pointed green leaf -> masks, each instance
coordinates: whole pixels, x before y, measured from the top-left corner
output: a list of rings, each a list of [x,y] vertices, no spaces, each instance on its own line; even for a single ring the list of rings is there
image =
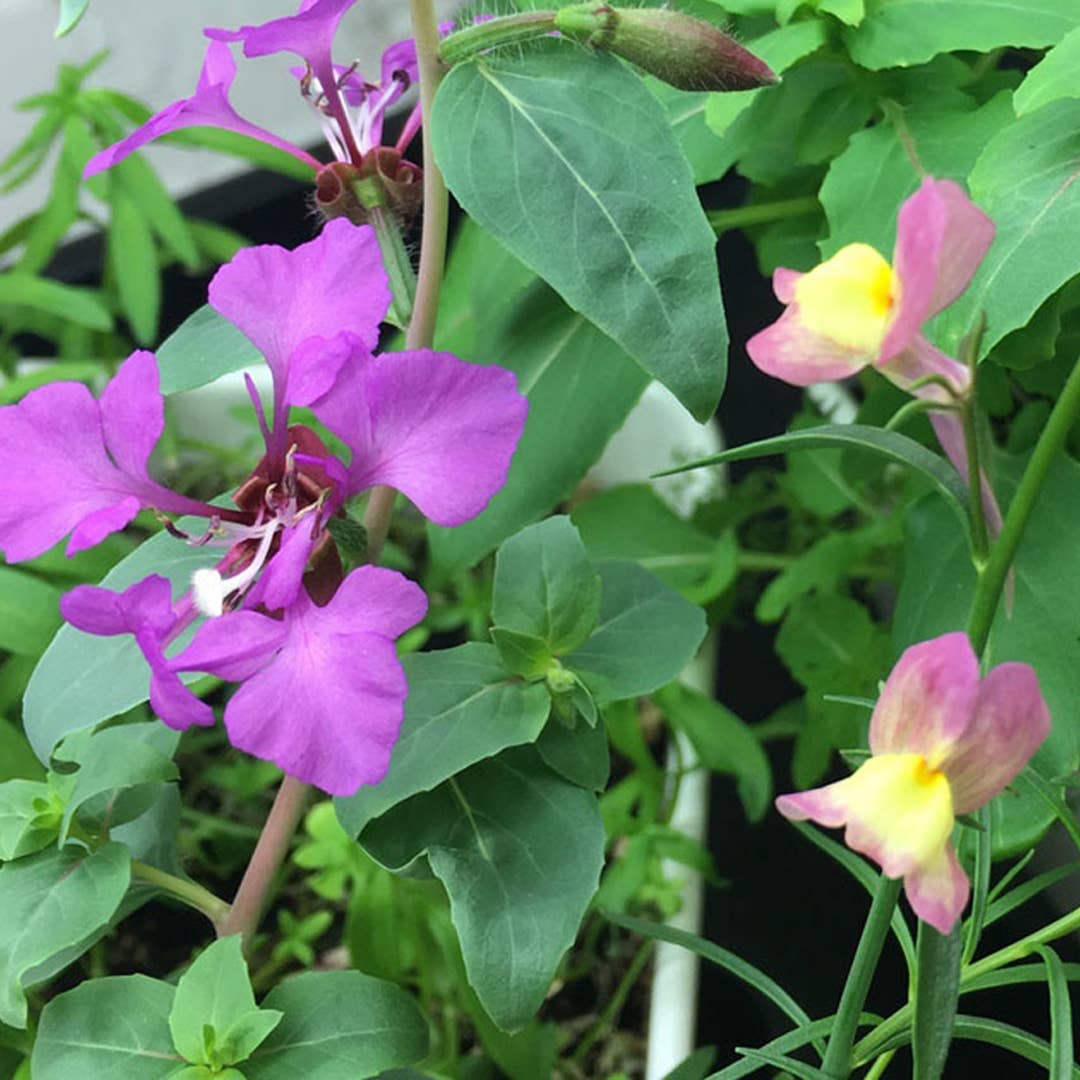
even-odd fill
[[[635,563],[619,561],[604,561],[596,564],[601,580],[601,606],[599,623],[590,638],[563,659],[566,667],[580,676],[599,704],[649,693],[674,679],[694,655],[706,633],[705,613]]]
[[[1071,31],[1046,54],[1044,58],[1027,73],[1024,80],[1014,93],[1014,105],[1019,116],[1030,113],[1046,104],[1064,97],[1073,98],[1080,97],[1080,26]]]
[[[161,379],[161,392],[166,395],[203,386],[224,375],[262,362],[262,357],[253,344],[234,326],[205,304],[187,318],[160,346],[156,352]]]
[[[454,67],[438,89],[432,126],[436,158],[451,190],[472,217],[543,278],[572,306],[624,348],[648,372],[666,384],[700,420],[710,416],[722,391],[726,366],[727,336],[715,264],[715,239],[697,199],[693,178],[673,136],[664,110],[633,72],[609,54],[584,55],[578,47],[562,41],[545,41],[522,56],[499,53]],[[597,123],[598,115],[610,114],[617,122]]]
[[[533,635],[495,626],[490,631],[492,640],[499,652],[500,658],[508,671],[528,679],[541,678],[551,665],[553,658],[548,646],[543,640]]]
[[[432,792],[418,795],[371,823],[361,836],[361,843],[382,865],[401,870],[423,856],[447,889],[470,983],[490,1016],[505,1031],[525,1026],[543,1001],[560,958],[573,941],[583,915],[596,889],[603,860],[604,833],[594,796],[550,772],[532,748],[516,748],[472,767]]]
[[[204,950],[179,980],[168,1021],[174,1045],[181,1055],[189,1062],[214,1066],[231,1065],[245,1059],[277,1025],[283,1015],[278,1011],[257,1009],[242,951],[241,938],[238,934],[220,939]]]
[[[411,996],[399,987],[355,971],[305,972],[278,985],[264,998],[263,1007],[284,1013],[281,1023],[242,1065],[247,1080],[296,1080],[301,1076],[328,1080],[361,1080],[423,1059],[428,1051],[428,1023]]]
[[[149,225],[134,202],[114,179],[110,189],[111,214],[108,234],[107,257],[110,270],[116,281],[122,313],[129,323],[136,341],[143,345],[152,345],[156,340],[161,301],[161,283],[157,251]]]
[[[0,866],[0,893],[4,898],[4,918],[0,922],[0,1022],[20,1028],[26,1025],[27,1009],[22,987],[34,968],[87,939],[93,932],[107,923],[123,899],[130,879],[130,856],[125,845],[110,842],[91,854],[79,847],[53,848]]]
[[[401,734],[395,747],[387,776],[377,785],[364,787],[354,796],[334,800],[338,816],[345,830],[354,836],[371,820],[412,795],[434,788],[461,770],[508,747],[536,740],[549,711],[549,694],[542,685],[527,685],[509,675],[493,645],[471,643],[449,650],[409,655],[402,661],[410,687]]]
[[[523,530],[500,546],[496,559],[492,606],[492,620],[496,626],[534,637],[546,643],[552,654],[560,656],[572,650],[588,638],[596,624],[600,607],[600,580],[592,566],[576,530],[567,516],[555,516]]]
[[[557,773],[577,785],[588,790],[601,791],[607,786],[610,770],[610,757],[607,731],[603,724],[579,723],[571,729],[552,717],[535,745],[546,764]]]
[[[54,36],[58,38],[67,34],[73,30],[88,9],[90,0],[60,0],[60,13]]]
[[[51,1000],[43,1011],[34,1046],[32,1065],[34,1080],[160,1080],[171,1078],[184,1063],[172,1046],[167,1020],[174,994],[172,985],[139,974],[91,979]]]
[[[0,273],[0,304],[27,307],[53,315],[94,330],[109,330],[112,325],[112,319],[108,311],[94,293],[90,290],[67,285],[19,272]]]
[[[1071,1080],[1074,1071],[1072,1014],[1067,974],[1063,963],[1055,952],[1043,944],[1035,948],[1045,965],[1050,1001],[1051,1041],[1050,1061],[1048,1069],[1048,1080]]]

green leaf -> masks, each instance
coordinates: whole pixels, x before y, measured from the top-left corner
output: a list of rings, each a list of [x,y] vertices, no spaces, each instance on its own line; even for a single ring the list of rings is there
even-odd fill
[[[898,210],[905,199],[915,191],[922,179],[894,125],[885,122],[853,135],[846,150],[833,160],[819,193],[829,226],[829,236],[819,244],[825,259],[850,242],[864,242],[888,256],[893,248]],[[923,167],[932,176],[964,182],[990,139],[1015,121],[1009,93],[1000,93],[979,108],[965,97],[957,105],[949,95],[940,94],[940,100],[922,100],[902,114],[906,135]]]
[[[546,725],[535,746],[546,764],[559,775],[588,790],[601,791],[607,786],[610,770],[610,757],[607,732],[603,724],[578,723],[571,729],[553,717]]]
[[[64,36],[73,30],[88,9],[90,0],[60,0],[60,12],[54,36],[58,38]]]
[[[1013,96],[1015,111],[1021,116],[1035,111],[1045,105],[1062,98],[1080,98],[1080,26],[1071,31],[1045,55],[1043,59],[1029,71]]]
[[[502,544],[496,557],[492,607],[492,620],[496,626],[530,636],[544,642],[553,654],[560,656],[574,649],[589,637],[599,617],[601,584],[575,528],[567,516],[555,516],[523,530]]]
[[[505,1031],[525,1026],[542,1003],[558,962],[575,937],[584,912],[597,887],[603,859],[604,833],[594,796],[554,775],[531,748],[516,748],[474,766],[432,792],[418,795],[371,823],[361,836],[361,843],[381,864],[400,871],[424,855],[449,894],[453,921],[458,933],[469,981],[491,1018]]]
[[[34,753],[21,729],[0,715],[0,783],[13,779],[23,779],[36,780],[44,777],[44,770]],[[0,667],[0,689],[3,693],[5,708],[9,704],[7,697],[8,688],[5,676],[12,676],[15,682],[10,702],[13,706],[21,695],[21,688],[30,675],[29,661],[24,658],[17,660],[9,660]]]
[[[39,759],[46,763],[57,743],[65,736],[123,713],[149,697],[149,668],[132,635],[104,637],[86,634],[67,624],[56,635],[33,673],[23,701],[23,720],[26,733]],[[190,546],[163,532],[143,543],[105,576],[101,585],[119,591],[155,572],[168,578],[176,588],[186,589],[195,570],[213,565],[220,556],[211,548]],[[196,519],[181,519],[179,526],[199,530],[203,524]],[[188,682],[200,676],[196,674],[183,676]]]
[[[56,588],[20,570],[0,566],[0,648],[19,655],[35,656],[43,652],[61,622],[58,605],[60,593]]]
[[[161,284],[157,252],[149,225],[136,205],[117,182],[113,181],[110,190],[111,215],[108,233],[107,258],[109,268],[116,281],[121,310],[127,320],[138,343],[148,346],[156,341],[161,301]]]
[[[158,795],[162,783],[178,779],[179,773],[171,758],[179,739],[179,734],[155,720],[144,723],[129,724],[67,739],[56,752],[56,758],[76,763],[79,767],[73,778],[73,787],[67,799],[61,824],[60,841],[64,841],[75,815],[111,827],[124,824],[144,812]]]
[[[59,809],[52,799],[52,789],[45,782],[15,779],[0,784],[0,862],[13,860],[40,850],[56,840]]]
[[[1062,455],[1051,468],[1028,525],[1015,562],[1015,596],[1011,614],[999,609],[991,634],[987,655],[995,663],[1013,660],[1032,664],[1053,720],[1050,734],[1030,764],[1046,779],[1070,775],[1080,766],[1080,729],[1074,704],[1080,699],[1080,672],[1075,661],[1074,643],[1080,638],[1080,610],[1060,600],[1080,587],[1080,566],[1069,538],[1080,528],[1080,506],[1073,496],[1080,481],[1080,466]],[[940,501],[927,499],[915,504],[905,516],[905,565],[918,567],[920,572],[902,574],[893,631],[896,650],[965,625],[976,578],[965,545]],[[1053,819],[1053,812],[1035,791],[1010,788],[991,803],[995,856],[1030,848]],[[1005,460],[1006,479],[1019,475],[1019,462]]]
[[[1080,24],[1080,14],[1072,0],[1027,0],[1020,6],[1012,0],[876,0],[859,26],[845,32],[845,41],[854,61],[871,70],[922,63],[939,53],[957,50],[988,52],[1004,46],[1038,48],[1055,43],[1072,28]]]
[[[647,694],[674,679],[694,655],[705,635],[706,621],[702,610],[665,586],[662,582],[633,562],[605,561],[595,564],[601,579],[600,621],[587,641],[564,658],[564,665],[580,677],[599,704]]]
[[[732,534],[725,534],[718,540],[676,515],[648,484],[621,486],[602,492],[578,505],[570,516],[592,558],[600,559],[629,559],[635,561],[662,581],[696,603],[706,603],[729,587],[737,573],[737,554]]]
[[[547,644],[538,637],[500,627],[493,627],[490,632],[492,640],[498,650],[502,662],[510,672],[528,679],[535,679],[543,676],[552,665],[553,657]]]
[[[760,821],[771,806],[772,778],[768,759],[752,728],[719,703],[685,685],[674,683],[655,693],[654,699],[674,726],[686,734],[694,748],[702,765],[711,770],[735,777],[739,796],[750,821]]]
[[[723,463],[773,455],[804,449],[837,448],[861,449],[908,466],[923,474],[945,498],[967,527],[969,521],[967,488],[954,468],[948,461],[909,438],[898,433],[864,425],[830,425],[793,431],[785,434],[730,449],[669,471],[675,473]]]
[[[646,77],[645,82],[649,89],[659,100],[667,115],[672,132],[691,168],[695,185],[701,185],[719,179],[729,168],[730,162],[722,144],[716,134],[709,129],[705,121],[705,111],[710,95],[704,92],[691,93],[677,89],[655,78]]]
[[[799,1027],[810,1024],[810,1017],[780,985],[751,964],[712,942],[679,928],[626,915],[604,912],[605,919],[615,924],[640,935],[686,948],[738,978],[766,998]]]
[[[356,795],[334,800],[338,816],[347,833],[355,837],[368,822],[413,795],[437,787],[456,773],[511,746],[534,741],[542,729],[549,711],[549,695],[543,685],[528,685],[509,677],[493,645],[471,643],[449,650],[409,655],[402,662],[410,688],[401,734],[395,746],[388,773],[378,785],[361,788]]]
[[[970,285],[956,303],[934,321],[934,338],[947,350],[955,346],[981,310],[988,316],[982,351],[986,352],[1008,332],[1025,325],[1045,299],[1080,271],[1080,148],[1080,100],[1062,99],[1001,129],[987,144],[969,177],[971,196],[996,223],[995,241]]]
[[[713,1070],[717,1054],[716,1047],[703,1047],[691,1054],[673,1070],[665,1076],[662,1080],[704,1080]]]
[[[164,1080],[173,1076],[183,1059],[173,1050],[167,1020],[174,994],[172,985],[139,974],[91,979],[49,1001],[42,1014],[33,1050],[32,1065],[34,1080]]]
[[[920,922],[918,929],[918,964],[914,1000],[914,1014],[912,1028],[913,1080],[938,1080],[942,1076],[952,1037],[954,1020],[956,1013],[960,971],[962,936],[958,924],[949,935],[943,935],[927,924]]]
[[[207,149],[217,154],[225,154],[239,158],[258,168],[270,170],[302,182],[310,183],[314,180],[312,168],[292,154],[269,144],[260,139],[219,128],[207,127],[193,127],[169,133],[162,138],[162,142],[180,146]]]
[[[253,344],[234,326],[205,304],[187,318],[160,346],[156,351],[161,381],[161,392],[166,395],[203,386],[224,375],[262,362],[262,357]]]
[[[215,1066],[232,1065],[244,1060],[281,1021],[281,1011],[257,1009],[241,947],[241,938],[239,934],[219,939],[204,950],[179,980],[167,1022],[176,1048],[188,1062]]]
[[[1015,1026],[980,1017],[962,1015],[957,1017],[954,1032],[954,1038],[983,1042],[1004,1049],[1045,1069],[1049,1069],[1053,1061],[1051,1047],[1043,1040]],[[1072,1064],[1070,1070],[1064,1074],[1076,1080],[1080,1077],[1080,1068]]]
[[[79,210],[79,193],[82,182],[81,174],[93,148],[90,136],[85,123],[79,117],[70,115],[64,122],[64,140],[47,201],[35,221],[18,264],[18,270],[23,273],[32,274],[40,272],[49,263],[56,249],[76,220]],[[104,328],[111,326],[111,317]]]
[[[776,74],[781,74],[800,60],[814,52],[825,43],[827,36],[826,23],[813,19],[793,23],[746,42],[745,47],[769,65]],[[705,118],[709,128],[718,135],[724,135],[736,118],[763,94],[768,94],[769,87],[755,90],[710,94],[705,111]]]
[[[113,181],[124,194],[141,217],[161,239],[172,254],[190,271],[198,270],[201,264],[199,251],[187,220],[157,175],[141,156],[133,155],[112,167],[111,174]]]
[[[94,330],[105,331],[112,328],[112,317],[92,290],[67,285],[21,272],[0,273],[0,304],[18,306],[25,306]]]
[[[699,420],[710,417],[722,391],[726,366],[727,338],[715,262],[715,239],[698,201],[692,178],[661,107],[637,76],[615,58],[601,52],[585,59],[579,48],[563,41],[548,41],[516,59],[501,53],[453,68],[439,88],[432,125],[435,155],[449,186],[468,213],[555,288],[565,300],[626,350],[646,371],[666,384]],[[597,111],[619,117],[616,123],[597,123]]]
[[[1074,1069],[1073,1046],[1070,993],[1065,968],[1057,954],[1052,949],[1040,944],[1036,949],[1045,964],[1050,1003],[1051,1036],[1050,1061],[1048,1071],[1048,1080],[1070,1080]]]
[[[81,942],[107,923],[122,901],[130,879],[130,857],[124,844],[108,843],[91,853],[72,846],[44,851],[0,866],[0,893],[4,898],[4,918],[0,923],[0,1022],[20,1028],[26,1025],[27,1009],[22,987],[33,982],[33,969]]]
[[[322,1080],[362,1080],[398,1066],[409,1065],[425,1057],[428,1051],[428,1023],[411,997],[399,987],[355,971],[306,972],[277,985],[263,1001],[264,1008],[279,1010],[285,1017],[268,1038],[244,1063],[243,1070],[247,1080],[296,1080],[299,1076]]]

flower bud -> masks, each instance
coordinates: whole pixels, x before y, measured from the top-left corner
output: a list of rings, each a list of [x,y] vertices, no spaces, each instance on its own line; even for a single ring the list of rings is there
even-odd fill
[[[777,83],[778,78],[767,65],[712,24],[677,11],[660,8],[617,8],[601,3],[585,3],[557,11],[555,24],[562,33],[593,47],[612,52],[678,89],[692,91],[730,91],[751,89]]]

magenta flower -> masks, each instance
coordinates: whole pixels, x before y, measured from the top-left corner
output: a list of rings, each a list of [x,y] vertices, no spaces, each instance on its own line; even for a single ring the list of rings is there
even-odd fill
[[[217,127],[247,135],[282,149],[312,168],[317,184],[317,201],[328,217],[350,214],[358,224],[364,215],[351,192],[351,180],[358,177],[379,179],[391,204],[407,216],[418,208],[420,197],[420,170],[401,157],[422,125],[420,103],[415,104],[396,143],[391,147],[382,145],[384,115],[418,79],[415,44],[410,38],[391,45],[383,52],[379,82],[367,82],[354,68],[332,62],[332,43],[343,15],[357,0],[304,0],[296,15],[234,30],[208,28],[204,31],[210,40],[197,90],[191,97],[171,104],[122,140],[91,157],[83,173],[87,178],[112,166],[147,143],[170,132],[192,126]],[[335,160],[327,167],[299,147],[241,118],[227,100],[236,70],[229,44],[240,42],[247,58],[285,52],[297,55],[304,63],[289,70],[298,78],[302,94],[311,105]],[[447,33],[453,24],[445,23],[439,29]]]
[[[91,545],[128,524],[140,507],[209,518],[206,534],[188,540],[223,552],[215,567],[196,572],[190,589],[174,600],[167,580],[155,574],[120,594],[87,585],[74,589],[60,603],[66,619],[89,634],[133,634],[150,667],[152,708],[176,729],[213,722],[212,710],[183,687],[180,672],[206,672],[243,684],[226,705],[225,726],[234,745],[279,764],[287,773],[337,795],[382,778],[398,731],[407,689],[392,642],[425,615],[426,601],[420,588],[394,572],[365,566],[345,576],[327,525],[347,500],[376,485],[394,486],[439,525],[456,525],[476,515],[503,484],[528,411],[513,374],[499,367],[478,367],[430,349],[374,356],[379,326],[391,299],[372,229],[331,220],[318,238],[292,251],[269,245],[245,250],[220,269],[210,285],[210,303],[261,348],[273,375],[273,406],[268,420],[252,390],[267,452],[225,509],[175,494],[149,477],[147,460],[163,429],[163,405],[154,355],[137,351],[124,362],[97,402],[80,384],[55,383],[33,391],[18,405],[0,408],[0,453],[13,465],[0,478],[0,547],[12,561],[35,557],[70,533],[69,553]],[[291,406],[310,406],[351,449],[348,463],[332,456],[313,429],[289,423]],[[169,656],[169,646],[199,618],[206,619],[184,651]]]
[[[927,178],[900,209],[892,266],[868,244],[852,243],[806,274],[780,267],[773,276],[775,296],[787,307],[779,319],[747,341],[751,361],[765,373],[797,386],[845,378],[872,364],[895,385],[916,396],[946,406],[971,392],[969,370],[933,346],[921,331],[927,321],[950,304],[964,291],[993,240],[994,223],[968,199],[956,182]],[[967,461],[961,422],[953,411],[932,411],[929,417],[945,452],[966,481]],[[984,480],[984,496],[992,528],[1000,528],[1000,516],[991,490]]]
[[[845,843],[875,860],[889,878],[903,877],[906,894],[916,915],[943,934],[949,933],[966,905],[970,882],[959,864],[951,838],[955,816],[972,812],[986,804],[1017,776],[1050,731],[1050,718],[1032,667],[1021,663],[1001,663],[980,680],[978,662],[966,634],[957,631],[906,649],[886,682],[873,713],[869,733],[871,755],[850,778],[814,790],[778,797],[777,809],[792,821],[810,819],[828,827],[846,826]]]

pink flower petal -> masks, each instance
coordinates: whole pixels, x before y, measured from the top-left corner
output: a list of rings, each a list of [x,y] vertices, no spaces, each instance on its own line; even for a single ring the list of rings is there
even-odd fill
[[[774,271],[772,282],[774,294],[779,301],[786,305],[794,301],[796,284],[805,275],[801,272],[781,267]]]
[[[1050,715],[1033,669],[1024,663],[1004,663],[992,669],[980,684],[971,721],[950,750],[941,765],[949,779],[957,813],[968,813],[984,805],[1010,783],[1025,766],[1050,731]]]
[[[316,170],[321,164],[304,150],[245,120],[235,112],[228,100],[228,94],[235,75],[235,64],[228,45],[216,39],[208,47],[196,92],[190,97],[170,104],[125,138],[97,153],[87,163],[83,176],[90,177],[113,166],[148,143],[168,133],[190,127],[207,126],[233,131],[272,145],[290,154]]]
[[[937,756],[964,732],[971,718],[976,699],[978,680],[978,663],[966,633],[955,632],[911,646],[904,652],[887,679],[872,715],[869,734],[870,749],[875,754],[920,754],[928,758]]]
[[[943,450],[958,472],[964,483],[968,485],[969,471],[967,450],[962,421],[956,413],[931,412],[929,418],[934,431]],[[1003,523],[1001,511],[985,470],[980,470],[980,484],[983,513],[990,537],[994,538],[1000,533]]]
[[[284,51],[293,53],[317,67],[324,62],[329,64],[332,42],[341,19],[357,0],[311,0],[303,4],[296,15],[279,18],[257,25],[244,25],[234,35],[244,41],[244,54],[249,57],[257,57]]]
[[[317,608],[303,591],[286,614],[287,637],[275,658],[242,685],[225,708],[225,723],[232,745],[277,764],[288,774],[334,795],[352,794],[364,783],[376,783],[384,777],[403,717],[403,706],[408,688],[392,639],[399,631],[423,619],[427,599],[416,585],[392,571],[366,566],[351,572],[326,607]]]
[[[969,880],[959,864],[954,847],[950,841],[935,859],[912,870],[904,878],[905,892],[913,910],[918,917],[943,935],[950,933],[966,905],[970,891]]]
[[[749,339],[746,348],[751,360],[764,373],[796,386],[804,386],[818,382],[843,379],[860,371],[873,357],[846,347],[811,330],[802,319],[798,304],[791,303],[778,320]],[[782,283],[774,277],[774,286],[788,294],[789,284],[793,289],[793,281],[784,278]]]
[[[270,612],[292,605],[300,591],[305,568],[314,546],[313,533],[317,515],[310,513],[295,526],[286,530],[278,550],[262,573],[246,599],[246,606],[251,607],[262,603]]]
[[[349,475],[354,492],[384,483],[404,493],[429,518],[441,525],[457,525],[477,515],[504,483],[509,465],[524,427],[528,401],[517,391],[516,377],[504,368],[468,364],[451,354],[422,350],[384,355],[351,365],[330,394],[312,407],[321,420],[350,446],[354,456]]]
[[[900,209],[893,266],[900,283],[899,300],[881,351],[880,361],[887,361],[909,346],[927,320],[952,302],[964,291],[993,240],[994,226],[990,219],[971,202],[955,182],[928,177]]]
[[[970,374],[967,368],[932,345],[921,333],[917,333],[903,350],[887,361],[877,363],[878,370],[899,388],[924,400],[947,403],[955,399],[946,388],[936,383],[917,384],[928,377],[935,376],[943,378],[962,396],[970,388]]]
[[[168,661],[172,671],[195,671],[209,673],[231,681],[240,681],[249,677],[264,666],[287,638],[287,628],[283,622],[255,612],[240,611],[207,620],[198,630],[188,647]]]
[[[392,298],[374,230],[369,226],[355,226],[343,218],[329,221],[318,237],[292,250],[275,245],[262,245],[244,249],[216,273],[209,286],[209,302],[220,314],[240,328],[268,360],[279,391],[284,392],[291,355],[310,337],[332,340],[341,331],[355,336],[370,351],[378,342],[379,327]]]
[[[164,400],[161,394],[157,362],[153,354],[144,350],[137,350],[127,358],[104,389],[100,399],[100,408],[105,442],[114,463],[128,475],[145,477],[150,456],[164,429]]]

